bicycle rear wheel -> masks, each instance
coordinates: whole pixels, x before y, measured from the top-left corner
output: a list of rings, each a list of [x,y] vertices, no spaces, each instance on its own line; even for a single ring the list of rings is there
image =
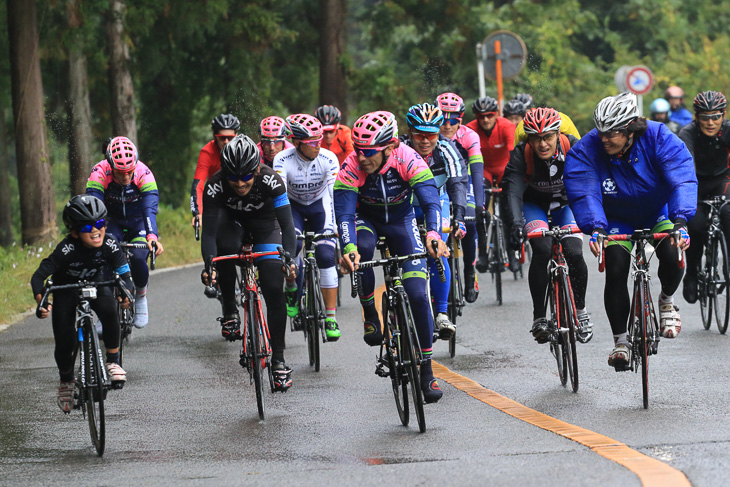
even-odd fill
[[[576,331],[578,327],[577,313],[576,309],[570,280],[567,275],[561,274],[561,287],[563,318],[561,329],[568,328],[561,333],[563,341],[563,352],[565,356],[565,362],[573,393],[577,392],[579,387],[579,380],[576,345]]]
[[[248,305],[246,311],[246,327],[247,337],[246,337],[248,349],[246,354],[248,358],[256,393],[257,404],[259,419],[264,421],[265,417],[265,408],[263,367],[265,358],[261,352],[261,334],[262,326],[259,320],[259,314],[257,311],[258,304],[252,292],[249,298]]]
[[[385,355],[397,410],[401,421],[404,426],[409,425],[408,382],[403,363],[402,345],[400,332],[396,325],[392,320],[389,311],[387,291],[382,294],[382,316],[385,321],[384,336],[384,341],[381,347],[381,359]]]
[[[403,361],[410,385],[412,399],[420,432],[425,432],[426,430],[423,395],[421,390],[419,366],[420,358],[420,351],[414,323],[407,298],[404,293],[400,297],[400,304],[398,312],[399,328],[401,332],[401,351],[404,355]]]
[[[105,398],[103,364],[99,341],[92,320],[88,319],[83,323],[84,351],[81,355],[83,359],[85,380],[83,396],[84,411],[87,417],[91,439],[97,454],[102,457],[105,447],[105,421],[104,402]]]
[[[715,317],[718,329],[721,334],[725,334],[728,326],[728,319],[730,311],[730,300],[728,300],[728,288],[729,276],[727,251],[727,244],[724,234],[719,230],[713,240],[713,248],[712,253],[714,257],[713,277],[712,282],[714,287],[714,291],[712,295]]]
[[[700,306],[701,316],[704,329],[707,330],[710,328],[712,321],[712,301],[711,296],[714,291],[712,281],[713,280],[714,268],[712,247],[712,243],[708,242],[703,252],[701,265],[698,274],[698,299]]]

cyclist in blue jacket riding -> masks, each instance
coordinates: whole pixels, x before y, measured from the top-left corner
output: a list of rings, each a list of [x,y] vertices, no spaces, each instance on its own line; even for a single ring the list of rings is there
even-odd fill
[[[414,193],[418,198],[425,216],[427,233],[427,250],[434,259],[449,253],[440,235],[441,220],[439,198],[432,173],[418,153],[404,144],[399,144],[397,123],[394,114],[384,111],[376,111],[360,117],[353,126],[352,135],[355,151],[349,154],[339,172],[334,189],[334,204],[343,253],[343,266],[350,271],[356,271],[360,260],[371,260],[379,235],[385,236],[390,253],[396,256],[425,251],[419,234],[411,201]],[[403,263],[403,284],[410,301],[423,359],[420,367],[421,385],[426,403],[437,402],[443,395],[433,375],[431,363],[433,332],[433,319],[426,290],[426,267],[424,258]],[[382,341],[382,330],[374,300],[375,277],[371,267],[360,273],[360,297],[365,320],[364,340],[371,346],[378,346]],[[432,241],[438,242],[438,252],[432,249]],[[350,260],[350,254],[354,254],[354,262]]]
[[[426,103],[412,106],[406,116],[409,133],[401,137],[401,142],[413,148],[426,162],[433,175],[436,186],[440,193],[440,200],[442,223],[447,228],[450,224],[450,201],[453,205],[454,219],[457,225],[453,232],[455,238],[461,239],[467,234],[464,220],[467,202],[468,174],[465,161],[459,152],[455,142],[440,134],[440,127],[444,122],[443,112],[434,105]],[[450,271],[448,259],[441,257],[447,280],[442,283],[439,277],[435,260],[428,259],[430,274],[430,286],[433,303],[434,319],[434,330],[441,339],[449,340],[455,331],[455,327],[448,317],[448,298],[450,286]],[[423,224],[424,216],[418,199],[414,198],[416,219],[419,224]],[[442,239],[447,239],[447,234],[442,234]]]
[[[659,300],[660,333],[665,338],[675,338],[681,330],[680,314],[673,302],[673,295],[681,282],[683,271],[678,265],[678,255],[672,244],[683,249],[689,246],[687,223],[696,213],[697,183],[692,158],[684,143],[663,124],[639,117],[635,94],[624,93],[602,99],[594,113],[595,128],[568,151],[564,177],[569,202],[581,231],[591,235],[590,247],[594,255],[599,255],[601,241],[605,247],[606,283],[604,293],[605,307],[614,337],[615,345],[607,362],[618,370],[624,370],[629,358],[629,346],[627,338],[627,323],[630,310],[628,275],[631,262],[629,251],[633,246],[627,242],[605,242],[602,237],[608,234],[631,234],[637,229],[651,228],[653,232],[678,232],[679,237],[659,242],[656,246],[656,254],[659,260],[658,274],[661,285]]]

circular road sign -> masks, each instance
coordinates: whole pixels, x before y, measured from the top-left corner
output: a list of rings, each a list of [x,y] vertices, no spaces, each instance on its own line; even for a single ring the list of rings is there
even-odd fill
[[[626,85],[631,92],[637,95],[644,95],[650,92],[653,86],[654,82],[653,74],[648,67],[639,65],[640,66],[633,66],[628,72],[626,76]]]
[[[492,32],[483,42],[483,60],[486,76],[490,79],[496,81],[496,65],[497,55],[495,52],[495,41],[500,41],[501,47],[499,58],[502,62],[502,76],[504,80],[509,80],[517,76],[525,66],[527,53],[525,44],[519,36],[509,31],[503,30]]]

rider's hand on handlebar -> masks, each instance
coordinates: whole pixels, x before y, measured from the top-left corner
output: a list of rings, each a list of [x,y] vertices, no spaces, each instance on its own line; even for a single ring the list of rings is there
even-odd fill
[[[510,234],[509,245],[514,250],[520,250],[522,246],[524,237],[523,235],[523,231],[522,227],[518,224],[514,225]]]
[[[195,215],[197,216],[193,216],[191,221],[191,225],[194,229],[196,226],[196,221],[198,227],[200,224],[200,215]]]
[[[206,267],[201,273],[201,282],[206,286],[211,286],[216,285],[217,273],[214,269],[211,273]]]
[[[156,257],[157,256],[158,256],[164,252],[164,250],[163,246],[159,240],[155,239],[151,239],[147,240],[147,245],[150,252],[154,252]],[[153,244],[154,241],[154,246]]]
[[[605,238],[603,238],[607,236],[607,232],[602,228],[595,228],[592,233],[590,239],[589,246],[591,251],[595,257],[599,257],[601,253],[601,241],[604,248],[606,244]]]
[[[121,304],[122,309],[129,309],[131,308],[131,304],[130,299],[125,296],[123,299],[122,296],[118,296],[117,299]]]
[[[41,308],[41,314],[39,318],[44,319],[49,317],[52,307],[51,303],[47,303],[45,308]],[[38,293],[35,297],[36,300],[38,305],[40,305],[42,300],[42,295]]]
[[[467,234],[467,230],[464,222],[458,221],[457,220],[453,234],[456,239],[460,240],[464,238]]]
[[[356,270],[358,266],[361,259],[360,254],[355,250],[351,252],[343,254],[340,264],[342,270],[344,274],[348,274]],[[350,255],[354,255],[354,260],[351,260]]]
[[[671,242],[673,246],[677,247],[682,250],[686,250],[690,245],[690,238],[687,227],[685,222],[681,221],[682,222],[676,222],[673,231],[676,235],[678,233],[679,238],[678,239],[674,236],[671,237]]]
[[[427,235],[426,240],[426,245],[428,254],[433,258],[439,258],[443,256],[447,257],[451,256],[448,248],[443,240],[437,239]],[[431,242],[437,242],[438,244],[437,248],[438,250],[434,252],[433,243]]]

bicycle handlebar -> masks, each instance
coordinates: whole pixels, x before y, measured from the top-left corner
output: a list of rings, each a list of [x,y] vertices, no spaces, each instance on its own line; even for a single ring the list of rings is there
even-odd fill
[[[313,232],[306,232],[303,234],[297,234],[296,236],[297,240],[304,240],[308,236],[313,235],[313,240],[316,241],[327,239],[335,238],[339,237],[337,233],[326,233],[316,234]]]
[[[36,316],[41,319],[41,310],[46,308],[48,304],[47,301],[50,294],[58,290],[81,289],[91,287],[95,289],[99,287],[103,287],[118,286],[122,291],[127,299],[132,303],[134,302],[134,298],[123,283],[119,275],[115,273],[115,279],[97,282],[89,281],[79,281],[75,283],[54,286],[51,279],[48,280],[43,288],[43,292],[41,301],[36,308]]]
[[[358,296],[359,290],[359,286],[360,284],[356,271],[350,272],[351,288],[351,297],[354,298]],[[355,255],[354,253],[350,253],[349,258],[354,268]]]
[[[446,278],[444,266],[440,257],[435,259],[438,274],[441,282],[444,283],[446,282]],[[432,243],[432,247],[435,253],[438,253],[438,241],[434,240]]]
[[[605,268],[605,253],[603,245],[603,241],[638,241],[661,240],[668,238],[679,239],[679,232],[671,232],[651,233],[645,230],[639,230],[631,234],[619,234],[603,236],[599,236],[597,241],[600,247],[599,262],[599,272],[604,272]],[[678,265],[682,270],[685,266],[685,262],[683,252],[679,247],[677,247],[678,257]]]
[[[199,216],[195,218],[195,221],[194,228],[196,242],[200,240],[200,223]]]
[[[525,235],[526,239],[540,238],[545,237],[554,237],[559,238],[563,236],[574,234],[581,233],[580,229],[576,227],[564,228],[554,227],[553,229],[547,230],[540,230],[529,232]]]
[[[149,249],[148,244],[139,242],[134,243],[130,242],[120,242],[120,246],[124,249],[129,249],[131,248],[147,250]],[[153,250],[149,254],[150,262],[149,266],[151,270],[155,270],[156,264],[156,252],[157,246],[156,241],[153,240],[152,243]]]
[[[486,188],[484,189],[485,193],[491,193],[493,194],[502,192],[502,188],[500,187],[494,187],[492,188]]]

